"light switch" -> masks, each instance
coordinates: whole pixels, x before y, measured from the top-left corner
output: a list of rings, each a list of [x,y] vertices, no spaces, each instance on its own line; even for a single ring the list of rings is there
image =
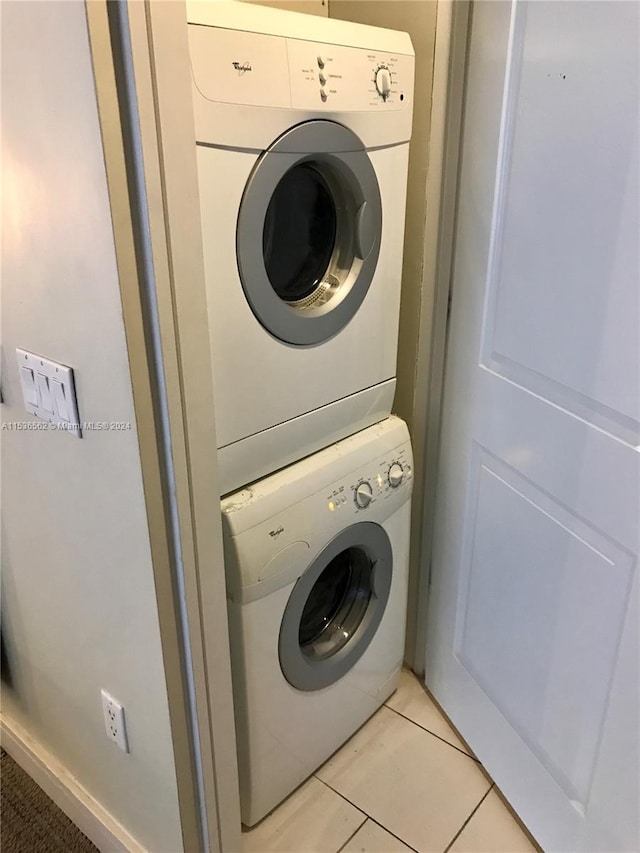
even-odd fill
[[[23,391],[23,395],[25,402],[34,406],[38,406],[38,396],[33,371],[29,368],[21,367],[20,372],[20,378]]]
[[[51,387],[53,398],[55,412],[58,416],[60,418],[66,421],[70,420],[65,394],[65,389],[61,382],[53,379],[51,381]]]
[[[27,412],[48,422],[53,428],[81,438],[82,434],[78,411],[75,388],[74,373],[72,368],[17,347],[16,354],[25,408]]]
[[[39,372],[36,375],[36,383],[38,395],[38,407],[42,409],[46,412],[53,413],[53,408],[49,386],[49,381],[46,375]]]

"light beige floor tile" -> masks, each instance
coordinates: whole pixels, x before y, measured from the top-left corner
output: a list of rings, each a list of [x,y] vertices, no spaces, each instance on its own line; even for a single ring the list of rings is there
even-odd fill
[[[495,791],[491,791],[463,830],[450,849],[450,853],[533,853],[537,849],[530,841],[508,809]]]
[[[341,853],[412,853],[411,849],[370,819],[362,827],[342,849]]]
[[[412,720],[419,725],[447,741],[447,742],[471,755],[471,751],[450,726],[422,685],[414,674],[406,670],[402,670],[398,689],[387,702],[387,706]]]
[[[311,778],[271,814],[253,829],[243,833],[243,853],[336,853],[364,821],[367,817],[315,778]]]
[[[475,761],[384,706],[344,747],[315,774],[407,844],[420,851],[443,851],[491,785]]]

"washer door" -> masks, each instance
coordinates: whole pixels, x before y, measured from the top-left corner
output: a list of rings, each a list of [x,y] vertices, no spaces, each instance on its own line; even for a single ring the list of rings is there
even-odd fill
[[[236,244],[239,273],[246,297],[257,319],[276,338],[295,345],[317,344],[335,335],[350,321],[363,301],[374,274],[379,254],[382,222],[381,200],[376,174],[362,143],[354,133],[342,125],[327,120],[314,120],[293,127],[279,138],[258,160],[245,189],[238,216]]]
[[[346,529],[333,539],[298,580],[289,598],[281,625],[279,640],[279,658],[283,674],[290,684],[300,690],[311,691],[323,688],[335,682],[349,671],[364,653],[375,634],[383,615],[390,593],[392,574],[392,548],[388,537],[381,525],[362,521]]]

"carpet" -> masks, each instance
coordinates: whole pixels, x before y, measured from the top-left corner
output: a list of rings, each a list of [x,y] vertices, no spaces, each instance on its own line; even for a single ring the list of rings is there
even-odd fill
[[[0,750],[0,832],[2,853],[96,853],[97,849],[89,840],[5,751]]]

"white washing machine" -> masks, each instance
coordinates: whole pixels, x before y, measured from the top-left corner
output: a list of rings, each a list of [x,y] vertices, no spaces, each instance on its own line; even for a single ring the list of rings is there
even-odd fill
[[[393,416],[224,499],[222,503],[239,764],[242,820],[248,827],[259,821],[316,769],[373,714],[394,690],[403,655],[406,609],[412,457],[406,424]]]
[[[394,393],[409,140],[412,120],[414,56],[407,34],[237,2],[198,2],[187,4],[202,225],[215,387],[216,423],[223,494],[388,416]]]

